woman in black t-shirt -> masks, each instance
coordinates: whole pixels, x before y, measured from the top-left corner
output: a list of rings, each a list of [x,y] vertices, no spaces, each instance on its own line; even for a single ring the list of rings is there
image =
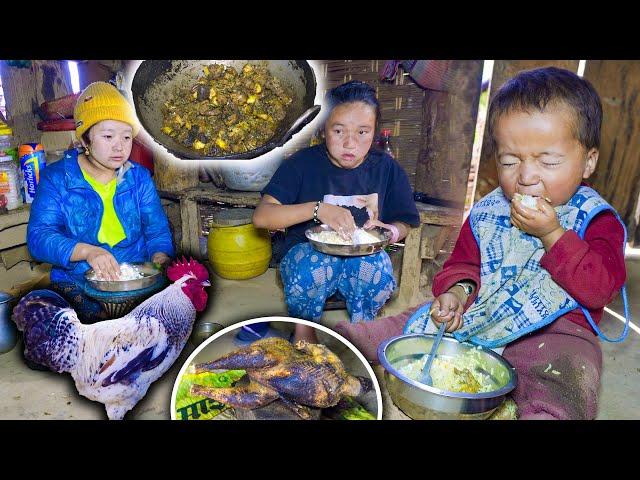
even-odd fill
[[[328,225],[346,239],[350,239],[357,227],[368,229],[379,226],[392,231],[392,244],[404,238],[410,226],[418,226],[419,218],[406,172],[390,156],[372,148],[379,116],[379,106],[374,89],[364,82],[352,81],[332,89],[327,96],[329,111],[325,126],[325,144],[302,150],[283,163],[263,191],[263,197],[253,216],[255,227],[274,230],[288,228],[285,244],[286,253],[280,265],[289,315],[315,321],[320,320],[326,299],[338,290],[345,298],[352,322],[373,320],[378,311],[388,299],[396,286],[390,259],[385,251],[362,257],[339,257],[325,254],[312,249],[303,233],[315,221]],[[316,342],[314,329],[298,324],[295,338]]]

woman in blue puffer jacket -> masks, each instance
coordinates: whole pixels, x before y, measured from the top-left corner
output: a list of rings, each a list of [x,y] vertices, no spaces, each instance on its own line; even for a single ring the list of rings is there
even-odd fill
[[[120,273],[119,264],[123,262],[139,262],[150,261],[163,265],[175,254],[168,220],[148,170],[129,161],[133,140],[140,128],[132,107],[116,88],[104,82],[97,82],[88,86],[79,97],[74,112],[77,137],[85,148],[84,154],[70,149],[61,160],[43,170],[31,211],[27,234],[27,242],[30,253],[35,259],[52,264],[51,287],[68,300],[84,322],[93,322],[107,318],[100,304],[83,294],[84,274],[91,267],[104,280],[116,279]]]

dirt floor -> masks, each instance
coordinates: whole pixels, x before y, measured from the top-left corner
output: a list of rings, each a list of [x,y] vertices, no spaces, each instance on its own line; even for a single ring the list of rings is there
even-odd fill
[[[0,419],[106,419],[106,414],[102,405],[88,400],[78,394],[69,375],[30,370],[22,361],[22,347],[21,340],[13,350],[0,356]],[[281,287],[277,283],[274,269],[270,269],[264,274],[251,280],[239,281],[226,280],[213,276],[208,308],[197,321],[217,322],[225,326],[247,319],[269,316],[287,316]],[[640,406],[637,400],[640,396],[640,333],[631,330],[628,339],[622,343],[614,344],[603,342],[604,364],[599,419],[640,419]],[[189,342],[181,356],[174,365],[161,379],[151,386],[146,396],[125,418],[130,419],[169,419],[170,397],[179,370],[195,347]],[[637,320],[640,310],[640,257],[627,259],[628,277],[627,287],[631,313]],[[348,319],[346,310],[326,311],[321,323],[330,328],[340,321]],[[606,313],[602,323],[604,332],[613,335],[622,330],[622,323]],[[383,418],[406,418],[387,398],[383,405]],[[399,313],[407,307],[397,298],[384,307],[381,316]],[[609,306],[615,311],[623,313],[620,299]],[[382,373],[381,368],[376,366],[375,371],[380,378]]]

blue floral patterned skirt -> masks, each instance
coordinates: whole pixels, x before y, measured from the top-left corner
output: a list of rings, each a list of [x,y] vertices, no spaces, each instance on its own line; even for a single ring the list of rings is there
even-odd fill
[[[326,299],[338,291],[344,296],[348,312],[352,322],[371,321],[389,298],[396,287],[391,260],[386,252],[382,251],[372,255],[352,257],[342,257],[329,255],[315,250],[308,242],[297,244],[286,253],[280,264],[280,271],[284,286],[285,298],[290,316],[315,321],[320,321]]]

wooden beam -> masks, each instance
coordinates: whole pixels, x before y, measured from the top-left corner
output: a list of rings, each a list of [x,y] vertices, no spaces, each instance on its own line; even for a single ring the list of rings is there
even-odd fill
[[[501,85],[521,71],[549,66],[553,66],[577,72],[579,60],[495,60],[494,65],[490,88],[490,94],[489,103]],[[498,186],[498,181],[495,163],[493,158],[489,158],[487,145],[489,140],[487,132],[488,126],[488,122],[486,122],[477,178],[477,183],[475,197],[476,201],[488,194]]]
[[[30,216],[30,204],[23,204],[23,205],[11,211],[7,214],[0,215],[0,232],[6,229],[14,226],[28,223]]]
[[[584,76],[596,89],[601,97],[603,112],[600,153],[598,163],[594,173],[589,180],[597,191],[616,209],[627,226],[629,240],[632,241],[637,234],[638,222],[636,215],[640,193],[640,162],[637,155],[640,150],[640,121],[637,116],[640,109],[640,61],[590,60],[586,62]]]
[[[9,248],[0,252],[0,259],[4,265],[4,267],[8,270],[18,263],[22,261],[34,261],[30,254],[26,245],[22,245],[17,247]]]
[[[202,257],[199,244],[200,230],[199,221],[200,223],[198,205],[196,201],[188,199],[183,199],[180,203],[181,212],[182,238],[182,250],[181,254],[187,256],[191,256],[196,259],[200,259]]]
[[[420,257],[423,259],[433,260],[437,257],[440,251],[451,234],[455,227],[451,226],[429,225],[424,225],[422,226]]]
[[[2,233],[0,236],[0,250],[6,249],[12,247],[19,245],[25,244],[26,240],[27,224],[23,224],[19,225],[13,226],[2,231]]]
[[[238,207],[242,206],[249,207],[255,207],[260,203],[261,197],[260,192],[250,192],[225,190],[212,186],[209,188],[205,187],[201,188],[194,188],[189,190],[188,198],[198,201],[211,203],[214,202],[219,202],[229,204]]]
[[[415,228],[411,228],[404,242],[404,248],[402,264],[402,269],[400,279],[399,296],[403,303],[407,305],[413,305],[413,299],[418,291],[422,262],[420,255],[420,246],[422,225]]]
[[[423,224],[430,224],[452,226],[460,226],[462,223],[463,210],[440,206],[425,204],[420,202],[416,202],[416,207],[420,217],[420,222]]]
[[[453,75],[451,83],[455,86],[448,92],[427,91],[423,102],[422,139],[416,169],[415,189],[434,197],[463,203],[466,195],[481,85],[483,64],[482,60],[451,61],[450,69]]]
[[[124,70],[125,60],[83,60],[78,62],[78,70],[80,86],[81,90],[85,88],[91,83],[98,81],[109,82],[116,72]]]

